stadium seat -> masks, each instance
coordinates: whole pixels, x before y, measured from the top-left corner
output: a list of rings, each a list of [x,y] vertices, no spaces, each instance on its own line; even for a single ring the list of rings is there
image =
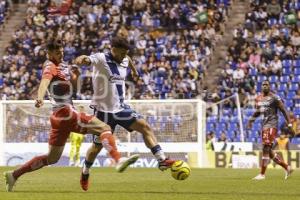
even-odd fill
[[[294,71],[295,76],[296,75],[300,75],[300,68],[295,68]]]
[[[277,20],[274,18],[272,18],[268,20],[268,25],[271,26],[272,26],[277,24]]]
[[[294,107],[294,103],[292,99],[286,99],[285,102],[285,106],[290,107]]]
[[[269,77],[270,84],[271,83],[276,83],[278,80],[278,76],[273,75]]]
[[[267,77],[262,75],[260,75],[257,77],[257,81],[260,83],[261,83],[265,80],[267,80]]]
[[[270,88],[271,86],[271,90],[276,91],[277,89],[277,84],[275,83],[271,83]]]
[[[286,96],[288,99],[293,99],[296,94],[296,92],[294,91],[289,91]]]
[[[283,75],[290,75],[292,71],[290,67],[286,68],[283,68]]]
[[[293,61],[291,60],[283,60],[282,63],[283,68],[290,68],[292,65]]]
[[[300,83],[300,75],[296,75],[291,79],[292,83]]]
[[[249,75],[252,76],[256,76],[258,72],[256,68],[251,68],[249,72]]]
[[[290,77],[288,76],[281,76],[280,79],[281,84],[282,83],[286,83],[290,81]]]
[[[278,91],[286,91],[287,87],[288,89],[287,84],[283,83],[282,83],[278,86],[277,90],[278,88]]]
[[[297,83],[292,83],[291,85],[290,83],[289,90],[290,91],[297,91],[299,88],[299,84]]]
[[[294,65],[296,68],[300,68],[300,60],[298,59],[299,60],[294,60]]]

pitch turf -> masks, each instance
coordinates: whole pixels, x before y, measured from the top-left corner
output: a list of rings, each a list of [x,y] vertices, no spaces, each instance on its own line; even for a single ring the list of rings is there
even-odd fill
[[[68,199],[73,200],[118,200],[122,199],[127,200],[142,200],[146,199],[153,200],[175,200],[179,199],[188,200],[216,199],[225,200],[263,200],[267,199],[274,200],[300,200],[300,171],[295,171],[292,177],[287,181],[283,181],[283,170],[268,170],[266,180],[259,182],[250,180],[258,173],[258,170],[209,169],[193,169],[190,177],[184,181],[177,181],[172,178],[169,172],[161,172],[157,169],[135,169],[131,168],[123,174],[116,173],[113,168],[94,168],[92,172],[90,189],[86,192],[82,191],[79,185],[79,178],[80,168],[63,168],[49,167],[26,175],[19,180],[14,192],[8,194],[5,190],[4,180],[2,179],[0,186],[0,200],[64,200]],[[0,168],[0,174],[11,168]]]

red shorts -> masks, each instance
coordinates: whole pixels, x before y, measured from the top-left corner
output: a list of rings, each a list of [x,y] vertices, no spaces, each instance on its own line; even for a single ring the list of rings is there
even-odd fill
[[[272,145],[275,140],[275,139],[277,136],[277,129],[275,128],[265,128],[267,129],[263,129],[262,134],[262,143],[265,145]]]
[[[75,132],[83,134],[86,134],[86,128],[84,128],[84,124],[88,124],[94,116],[93,115],[89,115],[85,113],[80,113],[75,110],[72,106],[65,106],[60,109],[52,113],[50,117],[51,127],[51,132],[49,138],[49,144],[55,146],[64,146],[69,136],[70,132]]]

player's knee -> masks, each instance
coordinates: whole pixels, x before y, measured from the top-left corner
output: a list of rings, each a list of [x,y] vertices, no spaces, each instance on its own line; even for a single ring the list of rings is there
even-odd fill
[[[48,157],[47,162],[48,160],[48,165],[50,165],[54,164],[58,162],[59,158],[55,157],[51,158],[52,157]]]
[[[143,129],[143,134],[150,134],[151,132],[151,128],[149,124],[147,123],[142,123],[141,126],[142,131]]]

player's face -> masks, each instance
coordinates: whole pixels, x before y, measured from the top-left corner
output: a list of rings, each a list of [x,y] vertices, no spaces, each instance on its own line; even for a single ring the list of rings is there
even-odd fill
[[[262,87],[262,91],[265,93],[269,93],[270,89],[270,85],[269,82],[265,81],[264,83],[263,81]]]
[[[51,61],[56,61],[54,62],[60,63],[63,58],[63,48],[60,48],[60,49],[49,51],[48,52],[48,56]]]
[[[113,47],[112,49],[112,53],[113,57],[116,62],[121,63],[128,53],[128,50],[126,49],[121,48],[117,48]]]

